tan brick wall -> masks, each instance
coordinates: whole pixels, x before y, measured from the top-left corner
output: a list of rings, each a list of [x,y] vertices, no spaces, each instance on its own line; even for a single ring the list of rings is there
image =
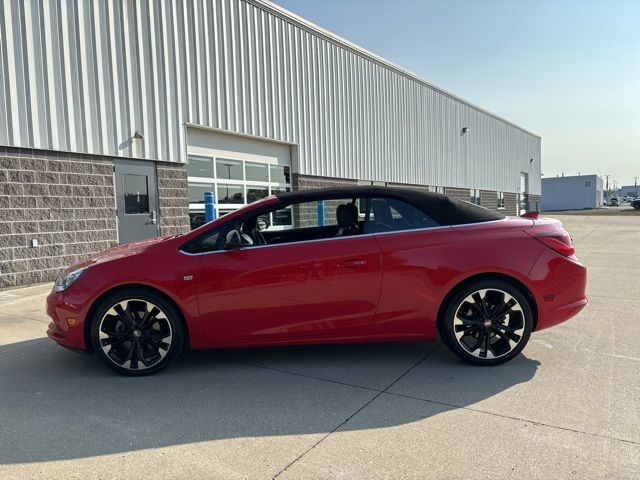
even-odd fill
[[[187,170],[186,165],[180,164],[157,163],[157,175],[160,235],[173,235],[183,233],[190,230],[188,199]]]
[[[10,148],[2,147],[0,151],[0,288],[4,288],[53,280],[65,267],[117,244],[117,230],[112,162],[102,157],[84,158],[80,155]],[[39,246],[32,248],[32,239],[37,239]]]
[[[118,241],[115,191],[114,186],[113,159],[108,157],[0,147],[0,288],[4,288],[51,281],[65,268],[94,254],[116,245]],[[157,174],[160,235],[170,235],[189,231],[189,226],[186,166],[178,164],[157,163]],[[37,239],[39,246],[32,248],[32,239]]]
[[[519,193],[514,193],[504,192],[505,204],[505,209],[500,212],[506,215],[511,215],[513,216],[518,215],[519,209]]]
[[[470,200],[470,189],[459,188],[451,187],[445,187],[445,195],[459,200],[468,201]]]
[[[498,210],[498,205],[497,192],[491,191],[481,190],[480,195],[480,205],[491,210],[498,212],[502,212],[504,210]]]

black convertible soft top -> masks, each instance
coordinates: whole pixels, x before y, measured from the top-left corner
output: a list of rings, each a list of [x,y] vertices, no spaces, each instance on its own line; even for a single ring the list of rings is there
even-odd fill
[[[415,206],[441,225],[456,225],[491,221],[505,218],[505,216],[471,203],[451,198],[442,194],[430,192],[415,188],[375,186],[354,186],[348,187],[325,188],[302,190],[275,194],[277,198],[285,205],[301,202],[362,197],[388,197],[400,200]]]

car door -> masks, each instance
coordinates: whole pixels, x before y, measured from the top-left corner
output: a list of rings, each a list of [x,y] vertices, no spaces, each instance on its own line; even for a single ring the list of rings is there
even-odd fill
[[[384,272],[382,290],[376,320],[378,326],[382,325],[395,334],[422,334],[436,321],[442,282],[450,276],[447,263],[452,263],[458,253],[456,244],[459,234],[448,226],[441,226],[417,208],[402,201],[390,198],[373,198],[369,227],[369,231],[373,233],[382,250],[382,261]]]
[[[379,299],[382,279],[380,247],[371,234],[241,248],[237,250],[222,250],[201,255],[197,276],[198,301],[203,327],[209,341],[222,342],[253,342],[308,338],[317,338],[350,336],[372,324]]]

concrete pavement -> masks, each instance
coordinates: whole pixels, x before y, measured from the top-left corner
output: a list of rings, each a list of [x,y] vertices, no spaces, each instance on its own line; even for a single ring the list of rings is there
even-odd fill
[[[559,217],[575,239],[579,257],[589,268],[590,304],[578,317],[558,327],[533,334],[522,355],[506,365],[483,369],[461,363],[437,342],[231,350],[187,353],[168,371],[146,378],[122,378],[102,366],[98,359],[66,351],[44,338],[47,320],[42,306],[50,285],[0,292],[0,478],[186,478],[193,479],[274,478],[472,478],[587,478],[640,479],[640,296],[640,217],[572,216]]]

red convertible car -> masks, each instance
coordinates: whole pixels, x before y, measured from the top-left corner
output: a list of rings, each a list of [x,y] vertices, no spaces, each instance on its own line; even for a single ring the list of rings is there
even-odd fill
[[[108,366],[125,375],[146,375],[167,367],[186,348],[197,349],[221,347],[375,341],[432,340],[438,332],[447,346],[465,361],[481,365],[495,365],[512,359],[523,349],[533,331],[551,327],[576,315],[586,304],[586,270],[576,257],[570,236],[556,220],[503,216],[476,205],[416,189],[381,187],[348,187],[281,193],[256,202],[183,235],[152,239],[113,248],[75,265],[59,277],[47,301],[47,312],[52,319],[47,334],[57,343],[76,350],[95,352]]]

